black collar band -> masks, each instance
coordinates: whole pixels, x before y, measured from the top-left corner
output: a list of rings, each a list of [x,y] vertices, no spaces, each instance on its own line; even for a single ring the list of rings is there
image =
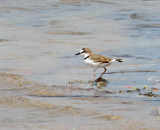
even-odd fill
[[[88,57],[89,58],[90,55],[84,58],[85,61]]]

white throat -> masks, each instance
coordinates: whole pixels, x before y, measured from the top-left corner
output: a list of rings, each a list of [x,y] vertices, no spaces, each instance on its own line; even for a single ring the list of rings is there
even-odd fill
[[[83,53],[84,55],[84,59],[88,57],[89,56],[91,55],[87,53]]]

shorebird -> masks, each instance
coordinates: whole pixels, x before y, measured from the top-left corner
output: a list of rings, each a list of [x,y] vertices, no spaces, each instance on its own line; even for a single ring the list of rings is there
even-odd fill
[[[84,62],[90,66],[94,69],[94,73],[92,82],[90,83],[93,83],[94,82],[95,74],[96,69],[100,68],[104,68],[104,71],[97,80],[98,81],[100,81],[103,75],[107,70],[106,67],[110,65],[111,63],[116,62],[123,62],[122,59],[114,59],[108,58],[104,56],[96,54],[93,54],[91,50],[88,48],[85,48],[81,49],[79,53],[75,54],[76,55],[83,55],[84,57]]]

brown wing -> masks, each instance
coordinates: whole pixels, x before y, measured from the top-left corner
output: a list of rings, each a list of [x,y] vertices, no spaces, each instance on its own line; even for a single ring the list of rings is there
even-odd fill
[[[95,61],[98,62],[107,63],[113,59],[111,59],[100,55],[94,54],[92,54],[90,58]]]

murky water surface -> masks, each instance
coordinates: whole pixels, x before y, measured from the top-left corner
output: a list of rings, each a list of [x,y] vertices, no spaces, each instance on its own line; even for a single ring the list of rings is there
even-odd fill
[[[124,63],[113,65],[113,67],[109,67],[108,71],[133,70],[159,70],[159,66],[158,64],[160,59],[159,46],[159,31],[160,26],[159,23],[160,17],[158,16],[159,12],[159,1],[140,1],[138,0],[133,2],[125,0],[121,1],[78,1],[67,0],[61,1],[41,1],[37,2],[31,1],[21,1],[16,0],[12,1],[1,1],[0,9],[1,9],[0,17],[1,31],[1,62],[1,71],[15,73],[23,75],[37,81],[47,84],[66,85],[69,80],[90,80],[93,74],[92,70],[83,67],[83,57],[76,57],[74,54],[82,48],[87,47],[91,48],[94,52],[113,58],[119,57],[124,59]],[[158,76],[158,71],[157,73],[147,74],[137,74],[133,80],[146,77],[143,82],[152,76]],[[125,74],[117,77],[128,79],[133,74]],[[106,75],[105,78],[115,78],[111,75]],[[134,13],[136,17],[131,17]],[[102,69],[99,73],[103,71]]]
[[[160,66],[159,67],[160,59],[160,16],[159,18],[160,10],[160,0],[136,0],[132,1],[128,0],[101,0],[103,1],[95,0],[41,0],[37,1],[33,0],[0,0],[0,51],[1,52],[0,59],[1,63],[0,68],[1,73],[6,73],[19,75],[31,81],[48,86],[65,86],[67,87],[74,86],[82,88],[91,88],[90,83],[87,83],[93,78],[93,69],[86,66],[83,62],[83,57],[74,55],[81,49],[85,47],[90,48],[93,52],[112,58],[122,58],[124,62],[122,63],[116,63],[109,66],[107,72],[102,78],[106,79],[109,83],[101,89],[110,89],[118,91],[126,91],[129,87],[143,89],[145,85],[149,88],[156,88],[160,89],[160,80],[159,74]],[[146,102],[150,103],[153,105],[158,105],[159,98],[154,98],[150,99],[141,96],[137,93],[133,94],[126,93],[122,94],[112,94],[111,97],[123,99],[127,97],[131,100]],[[103,68],[96,71],[96,79],[103,72]],[[94,84],[93,88],[98,91],[98,87]],[[75,91],[75,95],[81,95],[81,94]],[[11,91],[10,93],[14,95],[14,91]],[[82,93],[82,95],[89,95],[86,93]],[[156,94],[160,94],[159,90]],[[70,81],[74,84],[69,84]]]

